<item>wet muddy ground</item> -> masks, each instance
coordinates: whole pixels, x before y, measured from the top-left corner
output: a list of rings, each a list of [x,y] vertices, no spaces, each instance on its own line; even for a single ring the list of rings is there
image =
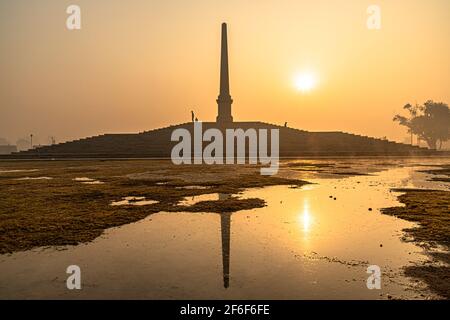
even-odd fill
[[[384,208],[405,207],[401,197],[409,194],[408,189],[432,189],[447,195],[450,185],[443,175],[430,172],[449,164],[449,159],[390,159],[368,160],[340,159],[336,160],[291,160],[284,162],[278,175],[267,180],[260,177],[258,168],[247,167],[227,168],[205,167],[200,174],[197,168],[173,168],[169,163],[153,161],[120,161],[40,162],[0,163],[0,184],[3,190],[0,205],[0,245],[4,254],[0,255],[0,298],[35,298],[218,299],[434,299],[446,297],[446,288],[436,288],[417,268],[447,267],[440,270],[443,281],[448,277],[448,262],[433,257],[449,254],[441,239],[413,241],[415,234],[407,231],[417,228],[419,222],[411,222],[392,213],[382,215]],[[82,290],[71,291],[66,288],[66,267],[77,264],[82,270]],[[369,265],[378,265],[382,271],[381,290],[369,290],[366,284]],[[421,194],[413,197],[419,202]]]

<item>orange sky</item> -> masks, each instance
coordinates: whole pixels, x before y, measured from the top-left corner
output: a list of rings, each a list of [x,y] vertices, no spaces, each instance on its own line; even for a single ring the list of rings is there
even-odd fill
[[[407,134],[391,120],[406,102],[423,102],[428,99],[450,102],[450,19],[450,0],[318,0],[312,1],[292,0],[163,0],[92,0],[52,1],[5,0],[0,3],[0,136],[13,142],[32,133],[44,144],[52,134],[60,141],[104,133],[141,131],[190,120],[190,110],[194,109],[200,120],[213,121],[216,115],[219,80],[220,23],[228,22],[231,93],[234,100],[233,115],[235,120],[257,120],[281,124],[288,120],[289,126],[314,131],[343,131],[404,141]],[[318,77],[318,86],[307,94],[295,89],[294,77],[304,70],[312,70]],[[82,9],[82,29],[77,31],[66,30],[66,7],[77,3]],[[380,5],[382,12],[382,30],[368,30],[366,8],[371,4]]]

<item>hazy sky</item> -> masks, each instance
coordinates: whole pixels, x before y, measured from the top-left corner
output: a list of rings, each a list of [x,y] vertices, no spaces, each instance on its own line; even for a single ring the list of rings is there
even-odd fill
[[[257,120],[280,124],[288,120],[289,126],[312,131],[343,131],[403,141],[407,133],[391,120],[406,102],[423,102],[428,99],[450,102],[450,1],[442,0],[221,0],[0,0],[0,136],[13,142],[32,133],[44,144],[52,134],[59,141],[104,133],[137,132],[190,120],[190,110],[194,109],[200,120],[213,121],[216,115],[219,80],[220,22],[228,22],[231,92],[234,102],[232,111],[235,120]],[[298,92],[293,79],[304,71],[313,72],[318,80],[317,86],[308,93]],[[66,30],[66,7],[74,3],[81,7],[82,29],[73,31]],[[381,30],[369,30],[366,25],[367,7],[375,3],[381,7]]]

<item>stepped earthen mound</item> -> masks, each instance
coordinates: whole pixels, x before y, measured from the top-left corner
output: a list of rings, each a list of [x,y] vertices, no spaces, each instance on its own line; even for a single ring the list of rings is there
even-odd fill
[[[280,157],[317,156],[381,156],[385,155],[400,156],[414,156],[440,154],[439,152],[427,149],[380,139],[340,132],[311,132],[259,122],[234,122],[227,124],[226,128],[235,129],[240,128],[244,130],[251,129],[279,129],[280,137]],[[134,134],[106,134],[53,145],[40,147],[31,150],[15,153],[10,157],[19,158],[132,158],[142,157],[147,158],[170,158],[172,148],[179,142],[171,142],[171,135],[174,129],[184,128],[190,131],[193,137],[193,123],[185,123]],[[215,122],[203,122],[203,131],[212,128],[218,128],[223,131],[225,127],[221,127]],[[210,142],[204,142],[205,146]]]

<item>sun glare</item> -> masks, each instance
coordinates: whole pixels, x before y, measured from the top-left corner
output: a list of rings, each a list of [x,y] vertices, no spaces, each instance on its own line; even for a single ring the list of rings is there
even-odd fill
[[[316,87],[317,83],[317,79],[315,75],[313,73],[309,72],[304,72],[306,73],[301,73],[295,76],[295,85],[296,89],[304,93],[310,91]]]
[[[310,212],[309,203],[306,198],[304,205],[303,211],[299,216],[299,224],[303,227],[303,231],[306,233],[309,232],[312,220],[312,217]]]

